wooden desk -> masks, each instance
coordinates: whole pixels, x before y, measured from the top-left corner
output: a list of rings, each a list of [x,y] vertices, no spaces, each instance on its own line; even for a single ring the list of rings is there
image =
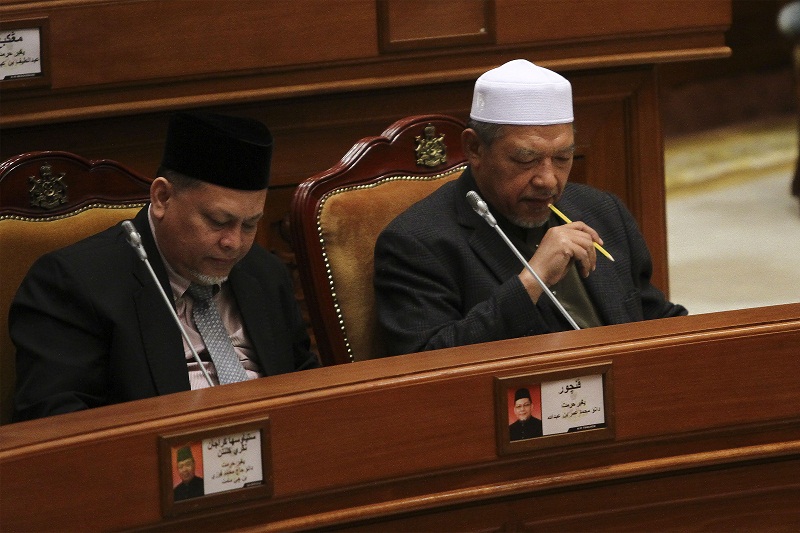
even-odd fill
[[[800,303],[570,332],[356,363],[201,391],[173,395],[0,427],[0,526],[4,531],[67,530],[240,530],[273,531],[327,528],[358,530],[506,530],[529,529],[586,530],[790,530],[800,525],[797,497],[800,490]],[[159,436],[236,423],[261,416],[269,416],[273,496],[201,510],[170,518],[162,516],[158,448]],[[494,406],[496,378],[608,363],[613,370],[614,438],[499,456]]]

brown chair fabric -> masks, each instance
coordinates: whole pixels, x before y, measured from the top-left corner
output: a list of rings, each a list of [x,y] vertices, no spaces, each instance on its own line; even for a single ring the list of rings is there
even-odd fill
[[[108,161],[88,161],[76,155],[63,152],[38,152],[14,156],[0,166],[0,424],[10,421],[15,379],[15,350],[8,333],[8,315],[10,304],[21,282],[31,265],[43,254],[68,245],[111,226],[122,220],[132,218],[149,198],[150,180],[114,162]],[[42,175],[55,177],[53,183],[42,185]],[[35,195],[37,189],[44,192],[45,201]]]
[[[441,115],[410,117],[394,123],[381,136],[363,139],[352,148],[339,164],[307,180],[300,185],[292,201],[291,214],[292,237],[303,289],[321,358],[328,365],[362,360],[384,356],[385,352],[377,327],[373,287],[374,245],[379,234],[390,221],[412,204],[428,195],[445,183],[459,176],[466,166],[460,143],[460,134],[464,127],[463,121]],[[433,162],[420,147],[426,137],[439,139],[445,154],[438,154],[435,146]]]
[[[388,178],[368,187],[347,188],[335,191],[323,202],[320,215],[321,240],[330,272],[329,279],[331,291],[335,294],[343,336],[350,349],[354,361],[385,355],[385,349],[377,332],[377,321],[373,288],[374,246],[378,236],[390,221],[415,202],[425,197],[445,183],[459,176],[464,168],[458,168],[450,172],[430,178],[417,178],[410,176]]]

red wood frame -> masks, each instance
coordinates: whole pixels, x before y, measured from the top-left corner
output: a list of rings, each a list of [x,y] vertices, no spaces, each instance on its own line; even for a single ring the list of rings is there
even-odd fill
[[[109,160],[88,160],[78,155],[62,151],[41,151],[21,154],[12,157],[0,164],[0,216],[17,216],[27,218],[39,218],[59,216],[74,212],[90,204],[105,203],[116,205],[148,201],[150,185],[152,180],[115,161]],[[67,189],[67,199],[65,203],[49,209],[31,206],[29,195],[29,176],[39,176],[44,165],[50,165],[51,173],[57,175],[63,174]]]

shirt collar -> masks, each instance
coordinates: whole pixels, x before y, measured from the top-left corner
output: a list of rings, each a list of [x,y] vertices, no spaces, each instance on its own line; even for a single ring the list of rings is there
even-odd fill
[[[191,281],[177,273],[171,265],[166,259],[161,251],[155,229],[150,206],[148,209],[148,220],[151,232],[158,252],[163,265],[165,266],[173,295],[174,299],[182,298],[186,293],[191,283]],[[214,295],[218,292],[221,287],[215,286]]]

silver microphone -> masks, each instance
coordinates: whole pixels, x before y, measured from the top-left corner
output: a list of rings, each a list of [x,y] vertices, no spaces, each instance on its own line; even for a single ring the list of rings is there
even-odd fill
[[[539,284],[542,289],[556,306],[565,318],[575,330],[581,329],[575,321],[570,315],[543,281],[536,273],[524,257],[517,249],[502,230],[489,210],[488,206],[476,192],[472,190],[467,192],[466,196],[469,203],[475,212],[479,215],[491,226],[497,231],[504,241]]]
[[[194,359],[198,364],[210,388],[214,386],[213,382],[205,368],[202,361],[193,346],[174,308],[172,302],[167,295],[160,283],[151,265],[148,260],[146,252],[142,244],[141,237],[133,224],[129,219],[122,222],[122,226],[127,235],[127,241],[134,249],[139,257],[146,265],[155,284],[158,288],[163,299],[192,353]]]
[[[129,219],[122,222],[123,229],[126,231],[128,243],[133,247],[142,261],[147,261],[147,255],[142,243],[140,235],[133,224]]]
[[[492,227],[497,227],[497,222],[489,210],[488,206],[476,192],[471,190],[466,195],[469,203],[476,212]]]

